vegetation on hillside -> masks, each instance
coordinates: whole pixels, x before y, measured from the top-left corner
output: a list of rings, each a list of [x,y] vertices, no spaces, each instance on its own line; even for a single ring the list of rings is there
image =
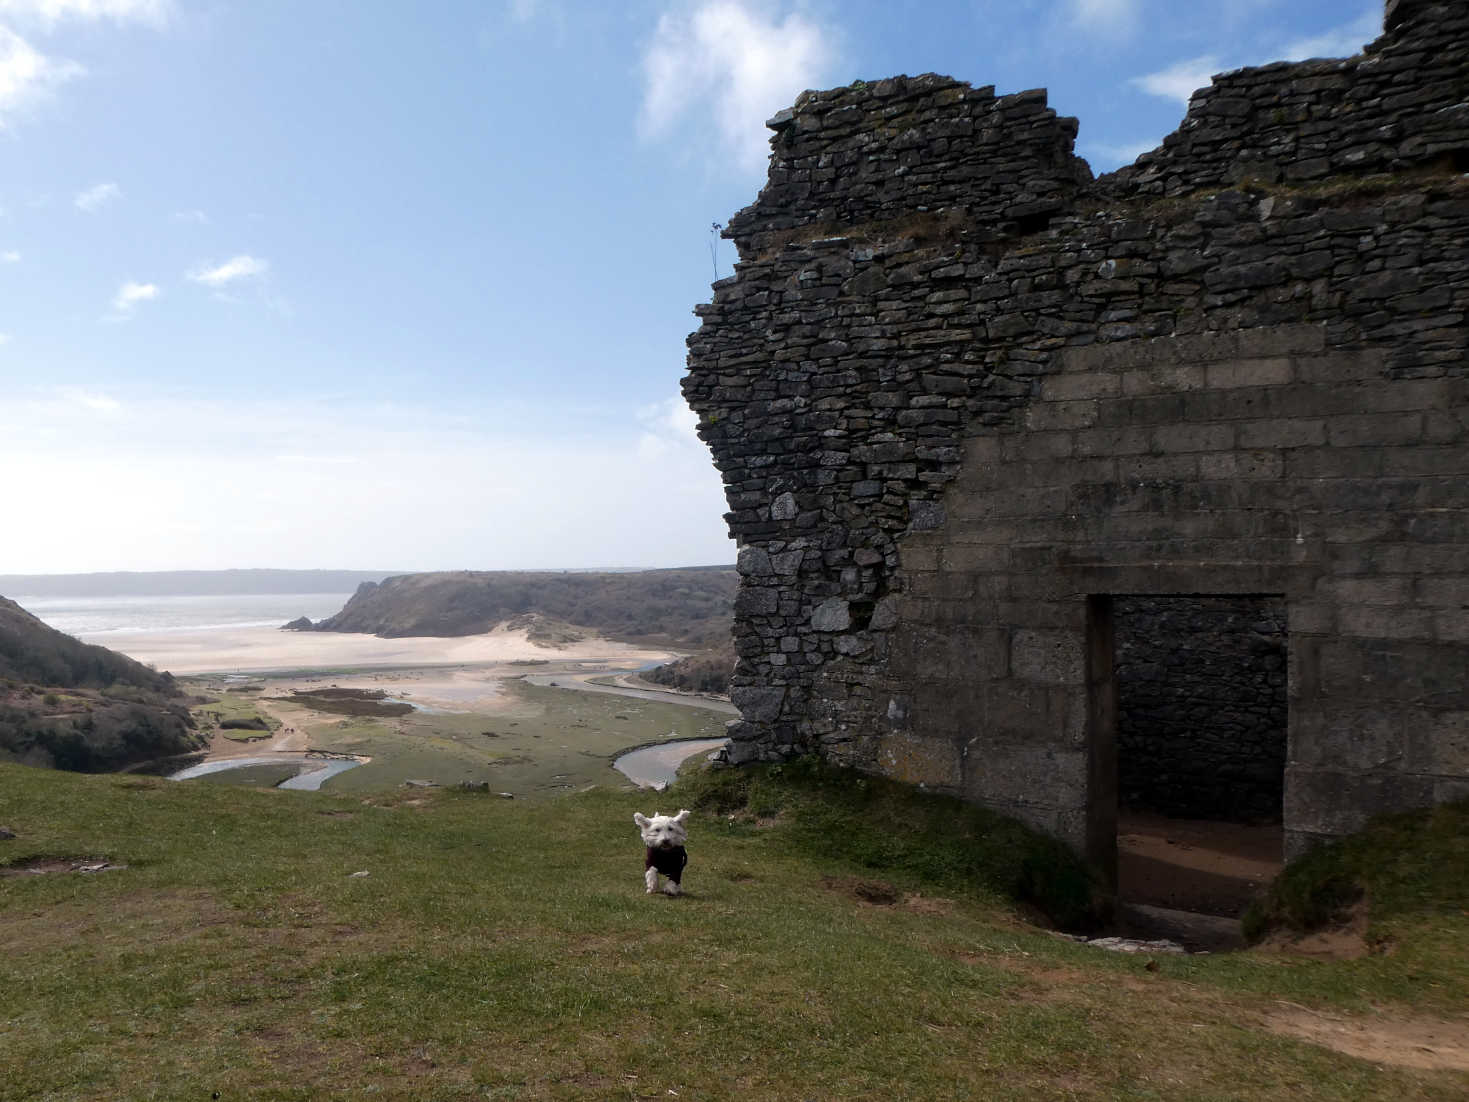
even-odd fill
[[[737,656],[731,641],[721,645],[654,668],[638,675],[645,680],[685,691],[727,695]]]
[[[0,758],[36,765],[85,772],[105,771],[196,749],[203,743],[173,678],[106,648],[85,644],[48,626],[13,602],[0,596]]]
[[[122,685],[153,693],[172,695],[177,692],[170,674],[155,671],[128,657],[100,646],[85,644],[52,628],[11,600],[0,596],[0,677],[17,681],[69,688],[100,688]]]
[[[1352,908],[1364,903],[1367,909],[1369,943],[1385,944],[1391,940],[1393,924],[1405,918],[1437,912],[1469,916],[1469,801],[1379,818],[1358,834],[1320,846],[1290,864],[1272,884],[1264,899],[1253,905],[1243,918],[1246,936],[1255,942],[1273,932],[1309,933],[1344,922]]]
[[[339,613],[315,624],[314,630],[369,633],[388,638],[412,636],[458,636],[484,633],[531,613],[562,630],[585,629],[623,640],[669,644],[695,650],[727,641],[739,576],[733,568],[711,567],[614,573],[540,572],[445,572],[402,575],[362,585]]]

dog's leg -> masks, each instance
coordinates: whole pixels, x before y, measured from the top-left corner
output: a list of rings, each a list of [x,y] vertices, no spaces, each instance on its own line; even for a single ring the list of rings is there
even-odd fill
[[[681,894],[681,890],[680,885],[676,882],[669,880],[663,889],[666,894],[670,896],[677,896]]]
[[[650,867],[645,870],[645,877],[646,893],[650,894],[655,893],[658,889],[659,874],[655,868]]]

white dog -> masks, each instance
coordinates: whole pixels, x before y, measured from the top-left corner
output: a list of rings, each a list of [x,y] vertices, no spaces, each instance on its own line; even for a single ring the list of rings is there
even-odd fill
[[[670,896],[679,896],[682,871],[688,860],[685,844],[688,835],[684,824],[690,814],[686,808],[673,817],[657,813],[651,818],[635,812],[634,819],[646,847],[645,862],[645,878],[646,892],[651,894],[658,890],[660,873],[669,880],[663,890]]]

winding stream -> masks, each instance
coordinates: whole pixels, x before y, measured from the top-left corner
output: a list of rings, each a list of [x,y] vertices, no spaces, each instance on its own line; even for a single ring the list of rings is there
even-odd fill
[[[687,759],[701,752],[709,752],[727,744],[728,738],[675,740],[631,751],[614,759],[613,767],[639,786],[662,790],[674,781],[679,766]]]
[[[261,756],[239,757],[204,762],[167,775],[169,779],[181,781],[238,768],[264,764],[296,764],[300,766],[300,772],[275,786],[281,789],[317,791],[326,779],[364,763],[353,759],[324,759],[293,758],[277,756]]]

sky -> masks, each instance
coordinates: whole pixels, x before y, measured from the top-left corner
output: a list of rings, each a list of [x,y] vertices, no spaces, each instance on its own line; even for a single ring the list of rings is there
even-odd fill
[[[1211,73],[1274,60],[1352,54],[1381,30],[1380,0],[602,0],[0,0],[0,574],[271,567],[401,570],[650,567],[733,562],[720,481],[679,392],[693,310],[730,271],[735,251],[710,230],[755,198],[765,178],[770,117],[804,89],[934,71],[1005,93],[1047,86],[1054,109],[1081,119],[1078,153],[1103,173],[1158,145]]]

